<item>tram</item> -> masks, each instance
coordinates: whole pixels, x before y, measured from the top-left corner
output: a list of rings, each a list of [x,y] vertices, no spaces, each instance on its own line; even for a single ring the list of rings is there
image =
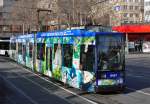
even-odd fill
[[[0,39],[0,55],[7,56],[9,56],[9,46],[10,40],[8,39]]]
[[[37,72],[58,80],[75,88],[81,89],[90,92],[108,91],[123,90],[125,85],[125,63],[124,38],[124,34],[120,33],[106,32],[94,32],[83,29],[76,29],[72,30],[66,30],[50,32],[39,32],[36,34],[31,34],[19,36],[11,39],[11,45],[9,46],[16,46],[15,57],[19,58],[14,60],[23,65],[33,70],[31,71]],[[15,41],[15,45],[14,44]]]

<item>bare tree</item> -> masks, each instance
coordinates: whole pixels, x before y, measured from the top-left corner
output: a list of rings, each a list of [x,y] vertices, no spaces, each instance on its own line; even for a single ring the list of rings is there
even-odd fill
[[[37,25],[37,0],[20,0],[16,1],[15,5],[14,3],[11,13],[12,11],[12,15],[11,15],[13,20],[18,20],[14,22],[15,25],[15,22],[20,22],[18,23],[22,24],[24,30],[26,31],[30,31],[30,29],[35,29]]]
[[[33,27],[38,26],[37,14],[37,10],[40,8],[41,9],[48,9],[52,11],[50,12],[41,12],[39,18],[40,23],[44,25],[52,25],[50,24],[57,25],[57,26],[59,30],[62,25],[67,25],[65,26],[70,27],[76,25],[85,25],[90,23],[93,24],[109,24],[109,15],[112,11],[112,4],[109,3],[109,0],[98,0],[101,2],[97,2],[97,0],[18,0],[15,4],[12,10],[12,17],[18,20],[20,20],[20,24],[21,24],[24,26],[25,30],[28,30]],[[97,5],[97,3],[100,4],[102,5]]]
[[[89,14],[90,10],[90,4],[89,0],[83,0],[85,1],[81,0],[59,0],[58,4],[59,10],[59,14],[61,18],[62,15],[66,17],[66,19],[62,21],[65,21],[69,26],[72,25],[70,26],[77,25],[85,25],[87,22],[87,18]]]

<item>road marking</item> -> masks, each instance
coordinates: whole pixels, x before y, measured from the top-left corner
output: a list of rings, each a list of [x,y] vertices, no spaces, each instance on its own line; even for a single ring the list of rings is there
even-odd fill
[[[35,73],[25,68],[21,67],[23,69],[35,75],[36,76],[58,87],[61,89],[71,94],[75,95],[76,96],[92,104],[99,104],[91,100],[88,99],[84,97],[83,97],[74,92],[73,92],[67,89],[66,89],[52,82],[53,81],[48,80],[40,76],[41,75],[35,74]],[[19,67],[16,64],[10,63],[12,65],[16,67]],[[19,66],[20,67],[20,66]]]
[[[21,89],[17,88],[14,84],[9,81],[1,75],[0,76],[4,79],[2,80],[6,80],[4,81],[9,84],[9,85],[15,89],[24,96],[31,102],[34,104],[39,104],[37,102],[24,93]]]
[[[127,89],[140,93],[145,95],[150,96],[150,93],[147,93],[140,90],[138,90],[131,88],[127,87],[126,89]]]

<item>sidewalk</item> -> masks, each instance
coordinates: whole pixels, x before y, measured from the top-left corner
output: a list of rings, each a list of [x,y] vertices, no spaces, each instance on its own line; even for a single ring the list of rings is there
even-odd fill
[[[150,59],[150,53],[130,53],[124,56],[127,58],[142,58],[149,57]]]

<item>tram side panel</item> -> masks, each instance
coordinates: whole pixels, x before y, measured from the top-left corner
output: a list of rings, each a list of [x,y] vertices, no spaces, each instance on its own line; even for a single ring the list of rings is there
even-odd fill
[[[46,57],[45,53],[46,49],[45,42],[45,38],[37,38],[37,42],[36,45],[37,43],[36,47],[36,51],[37,49],[36,54],[36,69],[35,67],[36,71],[37,72],[38,72],[42,74],[44,74],[44,70],[46,69],[46,63],[45,59]]]
[[[26,39],[26,47],[25,60],[25,66],[29,68],[33,71],[34,71],[34,62],[33,64],[34,58],[34,34],[31,34],[32,37],[30,39],[30,37]]]
[[[93,91],[94,81],[93,82],[94,77],[94,58],[93,60],[88,57],[90,56],[93,58],[92,56],[95,56],[93,50],[91,55],[90,51],[91,47],[94,51],[94,45],[95,37],[88,37],[84,38],[79,36],[80,37],[57,37],[41,38],[37,38],[37,55],[36,68],[37,72],[39,72],[50,77],[52,77],[63,82],[68,84],[73,87],[83,89],[89,91]],[[81,61],[81,55],[82,54],[84,54],[82,57],[84,57],[82,60],[92,60],[93,62],[92,61],[93,64],[89,66],[91,67],[89,68],[88,66],[91,62],[88,63],[82,62]],[[83,51],[82,52],[81,54],[81,50]],[[85,49],[83,50],[82,50],[83,48]],[[89,51],[88,49],[89,47]]]
[[[90,91],[89,92],[94,90],[92,80],[93,82],[94,76],[93,72],[94,68],[94,64],[91,65],[93,66],[89,68],[90,63],[84,61],[87,61],[85,60],[93,61],[92,63],[94,63],[94,60],[92,60],[93,56],[94,56],[93,54],[89,54],[88,50],[90,45],[92,46],[92,42],[96,41],[94,37],[64,37],[63,42],[63,62],[61,74],[62,74],[62,80],[63,82],[68,84],[73,87],[86,90],[86,91]],[[89,51],[93,52],[92,50]],[[94,48],[94,43],[93,46]],[[91,56],[91,60],[90,58]]]
[[[105,52],[105,48],[101,48],[98,43],[97,48],[95,45],[95,36],[62,36],[52,36],[54,37],[44,35],[42,35],[47,37],[41,37],[39,36],[36,38],[26,40],[26,46],[22,46],[25,45],[22,40],[17,40],[16,47],[16,48],[18,55],[18,59],[18,63],[22,64],[24,63],[24,59],[23,52],[25,49],[22,48],[26,47],[26,64],[25,65],[30,68],[34,68],[36,70],[35,71],[48,76],[56,79],[70,85],[71,86],[77,88],[82,89],[89,92],[94,92],[95,90],[95,86],[104,86],[107,90],[107,87],[116,85],[117,80],[111,79],[105,78],[107,79],[101,79],[100,74],[101,74],[99,70],[97,72],[97,53],[96,55],[97,49],[98,49],[102,51],[104,50]],[[119,53],[123,55],[121,51],[123,51],[123,44],[122,47],[119,51]],[[116,74],[110,70],[109,74],[113,75]],[[121,39],[120,42],[117,42],[118,40],[114,43],[118,44],[123,41]],[[34,65],[33,61],[35,61],[36,62],[35,67],[33,67]],[[33,45],[35,41],[32,40],[36,40],[36,45]],[[106,36],[107,40],[111,37]],[[111,85],[110,83],[114,82],[114,81],[116,82]],[[117,37],[115,40],[118,39],[118,35]],[[114,37],[115,33],[114,35],[111,35]],[[108,47],[106,48],[110,48],[112,47]],[[118,64],[122,64],[122,61],[121,63]],[[118,53],[118,48],[117,51]]]
[[[16,39],[14,38],[10,38],[10,50],[9,53],[10,51],[9,56],[12,60],[16,61],[17,50],[17,46]]]
[[[23,44],[22,39],[17,39],[18,48],[17,53],[18,53],[17,56],[17,61],[19,64],[23,64]]]

